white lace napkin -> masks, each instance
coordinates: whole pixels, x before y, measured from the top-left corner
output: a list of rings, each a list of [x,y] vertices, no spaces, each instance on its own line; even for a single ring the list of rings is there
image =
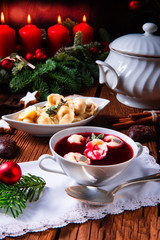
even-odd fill
[[[0,208],[0,239],[2,239],[6,236],[17,236],[25,234],[27,232],[38,231],[42,231],[49,228],[53,228],[62,227],[70,223],[82,223],[90,219],[99,219],[108,214],[117,214],[122,212],[125,210],[134,210],[144,206],[154,206],[160,202],[160,182],[151,182],[130,186],[119,191],[114,202],[104,206],[95,206],[83,203],[68,196],[65,192],[66,187],[77,184],[71,178],[58,174],[46,172],[40,169],[36,160],[31,162],[23,163],[20,164],[23,174],[31,173],[44,178],[47,184],[38,202],[27,203],[27,207],[19,217],[15,219],[10,215],[4,216],[4,211]],[[157,164],[155,160],[149,153],[148,148],[144,147],[142,155],[136,159],[132,165],[124,172],[122,176],[117,177],[113,182],[102,188],[108,190],[120,183],[130,179],[160,172],[160,165]],[[55,168],[60,168],[52,161],[48,161],[50,165]]]

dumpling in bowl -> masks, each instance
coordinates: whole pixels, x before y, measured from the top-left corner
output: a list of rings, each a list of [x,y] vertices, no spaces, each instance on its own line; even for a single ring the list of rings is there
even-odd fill
[[[61,102],[61,99],[65,101],[65,100],[64,96],[63,96],[59,94],[50,94],[47,98],[47,105],[48,103],[47,107],[49,107],[53,105],[55,105],[57,108],[58,104],[62,103]]]
[[[59,120],[59,124],[65,124],[72,123],[74,119],[74,111],[68,107],[66,106],[61,106],[61,107],[57,113],[57,119]]]
[[[85,100],[79,97],[78,97],[74,99],[73,98],[74,107],[75,115],[81,115],[85,112],[86,108],[86,104]]]
[[[30,106],[26,108],[25,109],[23,112],[21,112],[18,118],[19,120],[27,123],[34,123],[35,120],[37,116],[36,107],[34,106]]]
[[[55,124],[53,120],[49,117],[49,115],[44,112],[42,112],[40,116],[36,119],[36,123],[39,124]]]
[[[86,114],[89,116],[94,115],[96,112],[98,107],[96,103],[90,98],[89,98],[87,99],[86,100]]]

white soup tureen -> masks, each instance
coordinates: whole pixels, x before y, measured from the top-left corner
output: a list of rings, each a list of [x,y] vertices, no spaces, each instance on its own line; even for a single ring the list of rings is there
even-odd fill
[[[150,109],[156,109],[160,108],[160,36],[156,36],[152,34],[157,31],[157,26],[153,23],[147,23],[143,25],[144,34],[130,34],[120,37],[113,41],[110,45],[110,52],[108,56],[104,62],[98,60],[97,62],[100,71],[99,78],[100,84],[105,83],[112,89],[117,93],[117,99],[122,103],[126,105],[139,108]]]

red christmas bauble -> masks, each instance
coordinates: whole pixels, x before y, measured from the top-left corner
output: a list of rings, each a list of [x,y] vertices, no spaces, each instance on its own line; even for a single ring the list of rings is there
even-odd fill
[[[33,62],[35,59],[35,55],[34,55],[31,53],[27,53],[26,56],[26,60],[30,62]]]
[[[46,54],[46,52],[43,48],[39,48],[35,50],[35,55],[39,53],[40,52],[44,54]]]
[[[91,47],[90,50],[90,54],[93,55],[97,55],[98,51],[98,48],[96,47]]]
[[[6,70],[11,70],[13,67],[13,62],[9,59],[4,59],[3,61],[2,59],[1,66],[2,68]]]
[[[40,51],[35,55],[37,60],[39,61],[43,61],[42,62],[46,60],[47,57],[45,53],[44,55],[44,53]]]
[[[2,182],[8,185],[10,185],[14,184],[19,181],[22,175],[22,172],[20,166],[16,163],[11,161],[7,161],[9,162],[6,162],[1,165],[0,166],[0,182]]]
[[[132,10],[138,10],[141,6],[139,1],[137,0],[131,0],[129,4],[129,8]]]

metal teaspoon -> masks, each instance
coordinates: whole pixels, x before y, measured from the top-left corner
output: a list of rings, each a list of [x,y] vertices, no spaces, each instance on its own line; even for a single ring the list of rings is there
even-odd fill
[[[156,173],[156,174],[151,175],[138,178],[127,181],[115,187],[111,190],[110,191],[106,191],[97,187],[84,185],[74,186],[69,187],[65,189],[66,193],[70,196],[77,199],[89,204],[96,205],[104,205],[110,203],[114,201],[115,194],[120,190],[125,187],[130,186],[128,185],[135,184],[144,182],[155,181],[159,181],[160,179],[160,173]]]

